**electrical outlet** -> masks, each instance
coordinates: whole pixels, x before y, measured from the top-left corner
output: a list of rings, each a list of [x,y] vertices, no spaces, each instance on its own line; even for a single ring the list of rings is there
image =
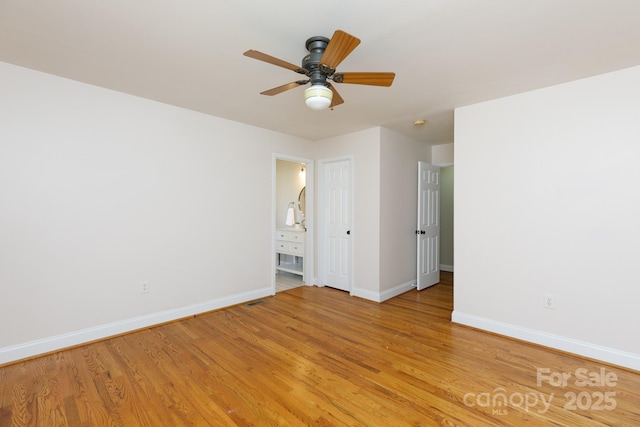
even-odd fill
[[[150,289],[150,286],[148,281],[145,281],[144,283],[143,281],[140,287],[140,293],[142,294],[149,293]]]
[[[550,294],[544,294],[543,298],[543,304],[544,308],[553,309],[555,309],[555,299],[554,295]]]

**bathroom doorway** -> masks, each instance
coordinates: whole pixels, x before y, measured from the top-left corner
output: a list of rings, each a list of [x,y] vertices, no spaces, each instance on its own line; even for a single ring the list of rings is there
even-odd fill
[[[273,288],[275,293],[301,286],[313,284],[313,166],[312,160],[276,154],[274,158],[273,199],[273,268]]]

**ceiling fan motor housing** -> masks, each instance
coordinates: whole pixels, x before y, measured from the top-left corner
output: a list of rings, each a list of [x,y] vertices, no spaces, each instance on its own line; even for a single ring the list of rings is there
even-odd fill
[[[330,40],[328,38],[320,36],[316,36],[308,39],[305,44],[307,49],[310,53],[303,58],[302,63],[303,68],[309,71],[308,75],[312,85],[318,84],[327,85],[326,81],[328,74],[320,68],[320,61],[327,46]]]

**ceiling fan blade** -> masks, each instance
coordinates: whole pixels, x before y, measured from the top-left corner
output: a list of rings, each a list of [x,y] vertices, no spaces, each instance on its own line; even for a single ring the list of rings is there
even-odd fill
[[[301,67],[285,61],[266,54],[255,50],[249,50],[243,53],[245,56],[272,64],[278,66],[289,69],[295,72],[302,74],[307,74],[307,70]]]
[[[335,70],[340,63],[360,44],[360,39],[357,38],[341,30],[336,30],[333,36],[327,46],[320,60],[320,63],[330,68]]]
[[[346,72],[344,73],[337,73],[333,75],[332,79],[337,83],[383,86],[387,87],[392,85],[396,73],[390,72]]]
[[[266,95],[271,96],[276,95],[283,92],[297,87],[301,85],[303,85],[309,82],[308,80],[303,80],[299,81],[293,82],[277,87],[273,88],[269,90],[261,92],[262,95]]]
[[[344,103],[344,101],[337,91],[334,86],[329,83],[329,87],[333,93],[332,101],[329,107],[331,109],[336,106]]]

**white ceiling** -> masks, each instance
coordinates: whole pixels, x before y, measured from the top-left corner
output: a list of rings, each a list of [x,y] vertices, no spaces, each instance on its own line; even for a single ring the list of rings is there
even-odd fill
[[[430,144],[453,143],[453,108],[640,64],[640,0],[401,0],[380,3],[370,0],[40,0],[0,0],[0,60],[64,77],[265,128],[316,140],[381,125]],[[298,65],[305,54],[305,41],[312,36],[330,36],[339,28],[363,40],[359,47],[338,67],[338,71],[394,71],[397,77],[390,88],[341,84],[334,84],[346,103],[331,110],[316,112],[304,107],[302,87],[271,97],[259,95],[261,91],[300,79],[300,74],[241,55],[252,48]],[[416,129],[411,123],[419,118],[427,119],[427,125]]]

